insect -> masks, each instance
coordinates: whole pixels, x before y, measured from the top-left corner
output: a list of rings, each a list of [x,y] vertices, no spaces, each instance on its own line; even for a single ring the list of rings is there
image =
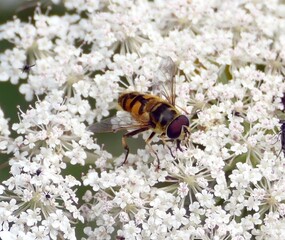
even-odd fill
[[[21,68],[20,68],[22,71],[22,73],[27,72],[25,73],[29,73],[29,72],[34,65],[35,67],[35,64],[32,65],[26,64]]]
[[[157,153],[152,148],[150,143],[155,135],[159,133],[161,141],[162,140],[164,144],[167,141],[176,141],[177,149],[182,150],[180,146],[181,141],[187,138],[190,133],[189,128],[190,122],[187,116],[181,113],[175,106],[175,86],[174,75],[176,71],[176,67],[174,61],[169,57],[162,59],[159,69],[163,74],[165,84],[159,83],[155,85],[158,91],[160,96],[135,91],[131,92],[123,92],[118,99],[118,104],[122,109],[130,114],[135,123],[131,124],[126,124],[114,123],[114,118],[110,118],[94,124],[90,126],[90,130],[95,133],[106,132],[115,132],[119,130],[133,130],[124,134],[122,138],[122,144],[126,152],[125,158],[123,163],[126,163],[129,153],[129,149],[126,139],[148,130],[152,131],[145,143],[150,147],[151,151],[155,154],[158,160],[158,169],[160,162]],[[158,85],[164,87],[159,89]]]

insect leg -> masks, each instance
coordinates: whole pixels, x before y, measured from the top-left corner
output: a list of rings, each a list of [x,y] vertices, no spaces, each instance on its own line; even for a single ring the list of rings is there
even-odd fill
[[[285,158],[285,123],[283,122],[281,126],[281,149],[284,155]]]
[[[170,152],[171,156],[175,159],[176,157],[173,153],[171,148],[167,145],[167,142],[172,142],[176,141],[176,151],[177,149],[180,150],[182,153],[183,151],[183,149],[181,147],[181,140],[179,139],[171,140],[173,139],[168,139],[166,140],[162,139],[164,145],[167,146],[167,147]]]
[[[277,140],[274,144],[279,140],[279,136],[280,137],[281,143],[281,149],[278,154],[277,157],[277,159],[280,155],[282,151],[284,155],[285,158],[285,124],[284,120],[280,120],[280,123],[282,123],[280,132],[278,133]]]
[[[174,159],[176,158],[173,153],[171,148],[167,145],[166,145],[171,155]]]
[[[149,129],[148,125],[147,127],[143,127],[139,129],[137,129],[133,131],[127,133],[123,135],[122,140],[122,144],[126,152],[126,154],[123,164],[125,164],[126,163],[129,152],[129,148],[127,142],[126,143],[126,138],[133,136],[137,134],[145,131]]]
[[[151,151],[155,154],[156,157],[158,162],[157,169],[157,170],[160,169],[160,161],[156,151],[153,149],[150,143],[152,139],[155,135],[157,133],[153,132],[152,132],[146,141],[146,143],[149,147]]]
[[[171,156],[175,159],[175,157],[171,149],[168,145],[167,142],[173,142],[173,140],[171,139],[165,139],[166,134],[164,133],[163,132],[160,136],[162,143],[163,141],[164,146],[166,146],[170,152]]]
[[[182,153],[183,151],[183,149],[181,147],[181,141],[182,140],[178,139],[176,141],[176,148],[180,150]]]
[[[279,140],[279,138],[281,135],[280,131],[277,136],[277,140],[273,143],[272,142],[273,145],[277,143]],[[275,138],[276,136],[275,134],[275,136],[270,139],[270,140]]]

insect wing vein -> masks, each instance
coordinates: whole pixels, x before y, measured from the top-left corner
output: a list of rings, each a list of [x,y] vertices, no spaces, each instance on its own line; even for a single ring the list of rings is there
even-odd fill
[[[172,59],[169,57],[164,57],[162,59],[158,69],[153,87],[153,90],[154,94],[161,95],[165,97],[169,103],[171,103],[174,107],[175,105],[175,99],[176,95],[175,90],[175,83],[174,78],[176,70],[176,66]]]
[[[99,122],[92,124],[89,128],[90,131],[96,133],[115,132],[123,130],[128,130],[141,128],[147,126],[143,124],[141,124],[131,119],[123,119],[116,117],[110,117]]]

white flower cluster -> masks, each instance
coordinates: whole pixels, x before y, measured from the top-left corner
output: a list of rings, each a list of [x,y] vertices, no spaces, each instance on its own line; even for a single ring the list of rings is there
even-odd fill
[[[6,118],[5,120],[4,114],[1,108],[0,111],[0,152],[7,150],[10,141],[9,138],[10,132],[8,124],[8,120]]]
[[[0,41],[11,42],[11,47],[0,53],[0,81],[8,81],[19,86],[19,90],[28,101],[37,99],[29,109],[19,111],[19,123],[8,121],[0,109],[0,153],[9,154],[10,178],[0,184],[0,239],[9,239],[134,239],[285,239],[285,161],[278,136],[280,120],[284,120],[285,94],[285,4],[277,0],[262,1],[242,0],[171,0],[167,1],[127,0],[66,0],[62,2],[66,14],[55,15],[39,6],[35,10],[34,15],[27,23],[16,18],[0,26]],[[182,145],[182,152],[171,142],[162,144],[158,135],[153,139],[152,148],[157,156],[147,146],[129,155],[127,163],[123,165],[124,153],[114,157],[97,142],[98,135],[92,133],[88,127],[94,122],[109,116],[116,107],[119,94],[124,91],[138,91],[147,94],[155,84],[161,59],[166,56],[171,57],[177,68],[175,79],[176,100],[177,108],[189,116],[191,136],[188,143]],[[71,173],[72,164],[82,170]],[[77,227],[79,222],[85,226],[83,232]],[[151,132],[142,134],[146,140]],[[157,157],[160,161],[160,169],[157,169]],[[53,1],[55,7],[61,1]],[[121,111],[117,116],[125,116]],[[88,165],[88,170],[80,165]]]

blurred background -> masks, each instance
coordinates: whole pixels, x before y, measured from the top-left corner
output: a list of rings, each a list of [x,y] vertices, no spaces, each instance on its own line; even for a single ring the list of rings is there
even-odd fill
[[[0,3],[0,9],[1,13],[0,18],[2,19],[4,14],[7,12],[12,12],[19,6],[21,6],[19,5],[25,1],[21,0],[1,0]]]

